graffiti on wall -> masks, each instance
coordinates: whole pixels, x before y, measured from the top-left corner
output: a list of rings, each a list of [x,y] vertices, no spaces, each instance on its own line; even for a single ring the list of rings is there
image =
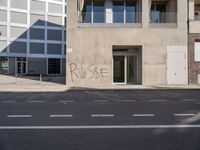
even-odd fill
[[[71,78],[72,82],[77,79],[88,79],[93,80],[107,77],[108,75],[108,69],[104,67],[100,67],[97,65],[92,64],[86,65],[82,66],[84,65],[78,65],[75,63],[71,63],[70,66],[70,70]]]

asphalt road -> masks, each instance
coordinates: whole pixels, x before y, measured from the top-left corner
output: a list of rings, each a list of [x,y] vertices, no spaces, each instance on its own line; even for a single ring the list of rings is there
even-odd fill
[[[0,150],[89,150],[179,150],[200,150],[200,90],[132,90],[128,91],[70,91],[58,93],[6,93],[0,93]]]

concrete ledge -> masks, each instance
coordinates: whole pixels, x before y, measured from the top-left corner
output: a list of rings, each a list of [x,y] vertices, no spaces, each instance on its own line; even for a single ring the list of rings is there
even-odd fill
[[[150,23],[149,26],[151,28],[177,28],[177,23]]]
[[[142,24],[140,23],[78,23],[78,27],[83,28],[141,28],[142,26]]]

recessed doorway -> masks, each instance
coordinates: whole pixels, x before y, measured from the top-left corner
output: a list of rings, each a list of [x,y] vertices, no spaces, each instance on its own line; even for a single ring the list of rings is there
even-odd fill
[[[128,53],[127,51],[119,52],[120,51],[116,52],[116,50],[113,54],[113,83],[118,84],[138,84],[138,56],[136,52],[136,51],[132,53]]]

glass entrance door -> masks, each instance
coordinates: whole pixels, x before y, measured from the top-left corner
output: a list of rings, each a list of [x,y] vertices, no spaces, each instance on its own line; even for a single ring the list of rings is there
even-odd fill
[[[20,75],[26,74],[26,59],[24,58],[17,58],[17,74],[22,74]]]
[[[137,84],[137,56],[135,55],[117,55],[113,57],[113,82],[115,83],[132,84]]]
[[[114,56],[113,63],[113,67],[114,69],[113,74],[114,82],[117,83],[125,83],[125,56]]]
[[[127,83],[137,83],[137,56],[135,55],[128,55],[127,58]]]

